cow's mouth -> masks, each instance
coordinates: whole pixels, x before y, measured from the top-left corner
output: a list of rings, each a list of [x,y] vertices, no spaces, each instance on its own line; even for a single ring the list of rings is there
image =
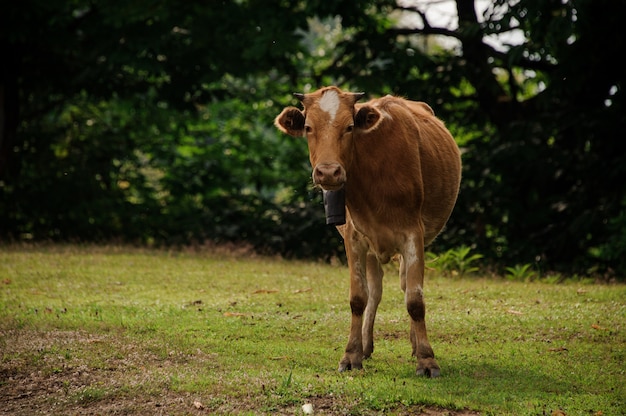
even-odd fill
[[[344,186],[346,179],[346,173],[343,167],[338,163],[333,162],[329,163],[322,163],[315,166],[312,175],[313,183],[318,186],[327,191],[335,191],[340,189]]]
[[[334,184],[324,183],[320,183],[315,185],[319,187],[325,191],[336,191],[341,189],[344,187],[344,183]]]

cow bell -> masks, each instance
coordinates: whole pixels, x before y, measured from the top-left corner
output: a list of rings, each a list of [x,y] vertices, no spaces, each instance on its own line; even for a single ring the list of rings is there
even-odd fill
[[[326,224],[338,226],[346,223],[345,204],[345,187],[335,191],[323,191],[323,195],[326,218]]]

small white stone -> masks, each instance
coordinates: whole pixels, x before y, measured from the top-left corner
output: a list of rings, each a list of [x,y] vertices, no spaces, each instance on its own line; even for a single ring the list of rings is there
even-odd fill
[[[303,413],[308,415],[313,414],[313,406],[311,403],[307,403],[303,405],[302,408]]]

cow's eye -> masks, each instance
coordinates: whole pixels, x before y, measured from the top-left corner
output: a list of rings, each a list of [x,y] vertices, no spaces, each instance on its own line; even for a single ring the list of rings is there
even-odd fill
[[[305,125],[305,132],[307,133],[311,133],[312,131],[312,127],[308,125]]]
[[[354,125],[348,125],[346,129],[347,134],[348,133],[353,131]]]

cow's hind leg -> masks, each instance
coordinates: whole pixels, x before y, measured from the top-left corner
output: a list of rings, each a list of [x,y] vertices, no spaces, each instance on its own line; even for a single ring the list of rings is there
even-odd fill
[[[368,288],[368,300],[365,312],[362,330],[364,359],[369,358],[373,352],[374,348],[374,344],[373,329],[378,306],[379,306],[382,296],[383,284],[382,286],[383,276],[383,271],[377,256],[370,252],[367,256],[367,263],[366,272]]]
[[[403,256],[399,256],[399,270],[400,284],[402,292],[405,293],[406,298],[406,268]],[[410,337],[409,337],[412,347],[412,356],[417,356],[417,347],[415,335],[414,328],[412,324],[410,324]]]
[[[402,285],[405,292],[405,299],[407,310],[410,316],[411,324],[410,336],[413,349],[413,353],[417,358],[417,367],[416,371],[417,375],[425,375],[429,377],[438,377],[440,373],[439,365],[435,359],[433,350],[428,340],[425,319],[425,305],[423,293],[424,267],[424,255],[423,240],[418,237],[414,237],[408,245],[404,255],[400,271],[405,274],[401,278]]]

